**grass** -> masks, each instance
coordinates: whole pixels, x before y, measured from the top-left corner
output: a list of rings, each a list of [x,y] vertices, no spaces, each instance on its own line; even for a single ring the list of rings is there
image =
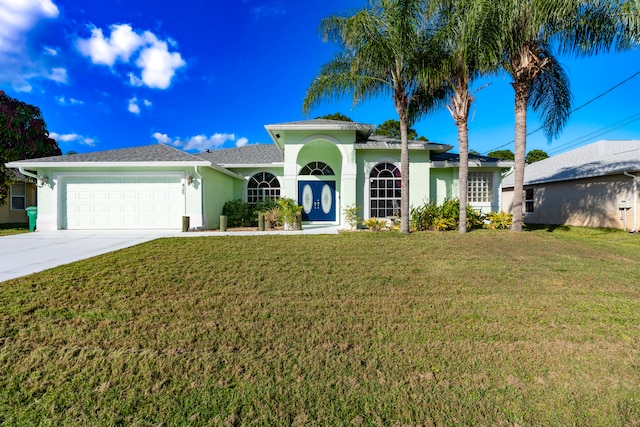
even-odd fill
[[[25,233],[29,232],[29,224],[11,223],[4,223],[0,225],[0,236],[11,235]]]
[[[537,229],[517,235],[507,232],[474,231],[462,237],[457,233],[348,233],[337,236],[272,236],[163,239],[0,284],[0,424],[19,425],[483,425],[640,425],[640,289],[639,285],[640,237],[620,232],[578,229]]]

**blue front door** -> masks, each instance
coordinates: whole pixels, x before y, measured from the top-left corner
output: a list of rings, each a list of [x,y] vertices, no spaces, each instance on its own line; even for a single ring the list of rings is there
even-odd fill
[[[302,217],[303,221],[335,221],[336,217],[335,185],[335,181],[299,181],[299,188],[298,197],[299,203],[303,206]]]

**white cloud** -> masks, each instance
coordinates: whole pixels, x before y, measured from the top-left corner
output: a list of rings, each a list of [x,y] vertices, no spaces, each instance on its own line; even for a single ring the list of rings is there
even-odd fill
[[[157,132],[152,135],[159,143],[173,145],[173,140],[166,134],[162,134],[158,132]]]
[[[56,19],[59,15],[59,10],[52,0],[0,0],[0,83],[9,83],[15,90],[27,92],[32,90],[31,80],[40,79],[48,79],[60,83],[67,83],[66,70],[63,68],[51,68],[48,63],[56,56],[57,50],[51,47],[41,46],[35,46],[37,38],[29,38],[30,32],[40,23],[49,19]]]
[[[208,149],[214,149],[222,147],[227,142],[236,142],[236,146],[243,146],[248,144],[248,139],[243,137],[237,139],[235,134],[225,133],[216,133],[210,136],[200,135],[192,136],[185,140],[178,138],[174,139],[165,134],[157,132],[152,135],[159,143],[171,145],[182,149],[186,151],[205,151]]]
[[[138,98],[134,97],[129,100],[128,111],[134,114],[139,115],[141,112],[140,103],[141,101],[143,105],[148,108],[152,106],[152,102],[146,99],[138,100]]]
[[[49,132],[49,137],[54,139],[58,142],[70,143],[71,142],[76,142],[80,144],[90,146],[94,146],[96,142],[94,138],[85,137],[74,133],[68,134],[59,134],[55,132]]]
[[[139,115],[141,111],[139,106],[138,103],[138,99],[134,97],[129,100],[128,111],[132,113],[133,114]]]
[[[174,40],[163,41],[150,31],[140,32],[135,31],[128,23],[110,26],[110,35],[106,38],[101,28],[92,27],[90,39],[79,39],[76,45],[81,54],[89,58],[95,64],[113,67],[117,62],[136,67],[140,73],[132,72],[127,73],[131,85],[138,86],[146,86],[150,88],[166,89],[170,86],[177,69],[184,67],[186,63],[179,52],[169,52],[169,44],[174,48],[176,44]]]
[[[85,103],[83,101],[72,98],[67,99],[63,96],[56,97],[56,99],[59,105],[81,105]]]

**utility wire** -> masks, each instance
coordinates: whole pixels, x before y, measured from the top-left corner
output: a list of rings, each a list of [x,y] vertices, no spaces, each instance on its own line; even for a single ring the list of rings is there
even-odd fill
[[[594,139],[608,133],[635,122],[640,121],[640,112],[600,129],[557,146],[550,150],[548,154],[552,155],[569,148],[582,144],[590,139]]]
[[[600,98],[606,95],[614,90],[620,86],[626,83],[639,75],[640,75],[640,71],[638,71],[628,78],[618,83],[604,92],[598,95],[576,108],[572,110],[569,114],[571,114],[585,107]],[[488,153],[513,144],[516,140],[511,140],[511,141],[502,145],[489,150],[483,152],[482,154],[488,154]],[[527,132],[527,136],[533,135],[543,129],[542,126],[528,133]]]

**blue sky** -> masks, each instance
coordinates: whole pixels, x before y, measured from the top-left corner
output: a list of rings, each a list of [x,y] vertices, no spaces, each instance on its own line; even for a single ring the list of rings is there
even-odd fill
[[[260,143],[271,143],[263,125],[315,117],[339,111],[357,121],[377,125],[388,119],[398,119],[390,99],[384,98],[352,106],[350,100],[323,105],[304,117],[301,108],[306,89],[322,64],[330,60],[336,47],[321,41],[317,27],[323,17],[364,7],[368,0],[295,1],[291,0],[183,0],[179,2],[163,0],[0,0],[0,88],[15,98],[40,107],[52,136],[64,151],[88,152],[164,142],[191,152]],[[640,75],[573,114],[559,139],[547,142],[541,131],[530,136],[527,149],[539,148],[553,154],[601,139],[640,139],[640,107],[636,101],[640,90]],[[496,148],[513,149],[513,93],[507,76],[497,76],[475,84],[475,88],[491,83],[477,93],[470,125],[470,147],[483,153]],[[635,51],[586,59],[562,58],[571,79],[576,108],[640,71],[640,52]],[[414,126],[418,132],[433,141],[457,146],[456,129],[446,109],[429,115]],[[539,124],[531,113],[528,128],[533,131]]]

